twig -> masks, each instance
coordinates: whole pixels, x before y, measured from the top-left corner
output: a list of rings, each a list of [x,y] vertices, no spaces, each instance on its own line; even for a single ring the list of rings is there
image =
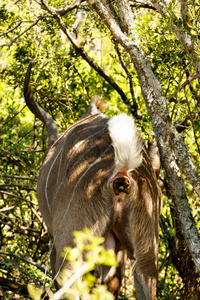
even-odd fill
[[[198,75],[190,76],[189,76],[185,82],[180,86],[178,88],[169,98],[168,101],[170,102],[171,100],[171,103],[173,99],[174,101],[174,96],[176,96],[179,91],[184,88],[188,85],[194,80],[200,78],[200,74],[196,74]]]
[[[29,273],[19,266],[19,264],[17,264],[17,262],[13,260],[7,258],[6,255],[2,254],[1,255],[2,257],[7,260],[10,264],[14,265],[17,269],[19,269],[20,272],[24,274],[28,277],[32,279],[35,284],[40,286],[40,282],[39,282],[34,278]]]
[[[74,70],[76,71],[79,76],[83,86],[85,88],[88,100],[89,98],[89,101],[91,97],[90,97],[88,88],[87,87],[85,84],[85,83],[80,73],[74,65]]]
[[[189,126],[188,121],[190,120],[190,116],[188,116],[190,115],[186,116],[186,118],[182,121],[176,125],[176,130],[180,133],[183,131]]]
[[[192,124],[193,132],[195,140],[196,145],[199,153],[200,155],[200,148],[197,140],[195,126],[194,128],[193,115],[191,111],[189,102],[185,88],[184,86],[184,91],[187,105],[188,107],[190,118]]]
[[[115,40],[115,48],[120,62],[122,67],[124,70],[129,80],[129,84],[130,92],[132,97],[133,105],[128,101],[127,103],[123,102],[130,108],[130,111],[133,116],[137,115],[138,110],[138,106],[136,101],[133,88],[132,77],[122,57],[117,43]]]
[[[67,29],[61,17],[57,12],[56,10],[49,6],[48,5],[45,0],[41,0],[41,4],[44,8],[46,10],[56,19],[57,19],[58,23],[59,24],[61,29],[70,41],[77,52],[79,54],[80,54],[83,59],[102,77],[116,90],[121,97],[124,102],[128,102],[128,100],[124,92],[123,91],[113,79],[109,77],[93,59],[85,52],[84,48],[79,45],[77,41],[73,37]]]
[[[130,5],[131,7],[140,8],[145,8],[153,10],[157,10],[156,9],[150,2],[137,0],[132,0],[134,1],[130,1]]]
[[[4,123],[0,125],[0,130],[8,123],[19,114],[23,111],[26,106],[26,104],[20,111],[15,114],[10,118],[4,122]]]
[[[52,273],[47,270],[40,265],[36,263],[25,257],[20,256],[13,253],[8,253],[10,252],[0,250],[0,255],[13,257],[26,262],[36,267],[42,271],[42,272],[46,274],[46,273],[50,276],[52,276]]]
[[[86,0],[76,0],[73,4],[69,5],[66,6],[60,9],[55,9],[56,13],[60,15],[61,16],[63,16],[67,13],[74,9],[79,8],[80,4]]]
[[[59,300],[65,293],[73,284],[73,283],[81,277],[88,271],[91,269],[91,265],[90,263],[86,263],[69,279],[63,286],[63,287],[58,290],[50,299],[51,300]]]
[[[14,27],[5,32],[1,34],[0,33],[0,37],[2,37],[8,34],[13,31],[20,26],[23,22],[21,19],[18,24]]]
[[[29,219],[25,219],[14,217],[7,216],[7,215],[2,213],[1,211],[0,213],[1,217],[6,218],[7,219],[11,221],[12,223],[12,224],[16,225],[15,222],[18,221],[23,223],[26,222],[31,222],[29,221],[34,222],[41,223],[40,220]],[[26,228],[26,230],[30,230],[30,228]],[[2,222],[2,218],[1,218],[1,222]],[[19,225],[18,226],[19,228]]]
[[[16,41],[17,40],[28,31],[35,26],[38,22],[48,16],[39,16],[37,20],[31,25],[21,33],[15,37],[14,38],[10,43],[4,44],[0,44],[0,47],[11,47]]]
[[[19,179],[28,180],[37,182],[37,179],[23,176],[11,175],[4,174],[0,174],[0,177],[12,178]]]
[[[0,209],[0,212],[4,212],[9,210],[13,210],[11,209],[15,208],[15,206],[10,206],[12,207],[8,207]]]
[[[19,196],[15,194],[9,193],[10,192],[0,190],[0,193],[3,194],[16,198],[17,198],[24,201],[28,202],[34,205],[37,205],[38,207],[38,203],[34,202],[23,197]]]
[[[89,27],[90,28],[86,30],[87,35],[98,21],[99,21],[100,17],[97,17],[97,18],[93,24]]]
[[[31,191],[29,190],[36,192],[38,191],[34,188],[33,187],[33,186],[26,184],[0,184],[0,188],[8,188],[12,189],[16,187],[17,188],[21,188],[21,190],[26,190]]]

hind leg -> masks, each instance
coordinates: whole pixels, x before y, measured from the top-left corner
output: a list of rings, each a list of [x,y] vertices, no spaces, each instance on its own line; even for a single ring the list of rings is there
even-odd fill
[[[140,256],[136,259],[134,273],[133,271],[134,276],[134,280],[137,297],[138,300],[155,300],[156,298],[157,284],[157,264],[155,259],[154,250],[153,248],[151,251]]]
[[[59,288],[59,286],[56,280],[57,274],[58,276],[56,269],[56,250],[55,245],[53,245],[51,250],[50,257],[50,261],[52,273],[52,277],[55,284],[56,289],[58,290]]]

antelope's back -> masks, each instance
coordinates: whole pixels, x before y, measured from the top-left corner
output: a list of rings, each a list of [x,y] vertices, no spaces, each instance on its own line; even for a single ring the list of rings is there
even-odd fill
[[[108,227],[112,227],[112,222],[113,208],[110,190],[108,188],[108,180],[114,169],[114,152],[110,136],[108,130],[108,118],[100,114],[94,114],[82,119],[69,128],[53,146],[46,157],[40,172],[38,180],[38,201],[40,209],[49,232],[55,238],[62,238],[67,239],[63,235],[66,231],[71,235],[74,230],[81,230],[85,227],[91,228],[94,234],[99,234],[104,235]],[[62,230],[64,226],[67,230]]]

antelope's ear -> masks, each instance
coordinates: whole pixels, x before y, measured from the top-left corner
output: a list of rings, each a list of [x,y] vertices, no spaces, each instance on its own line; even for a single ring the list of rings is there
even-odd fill
[[[107,102],[106,104],[105,100],[101,99],[100,96],[99,96],[95,94],[93,97],[92,97],[90,106],[87,108],[86,112],[82,115],[81,119],[86,117],[90,115],[98,114],[102,114],[100,115],[103,116],[103,113],[102,113],[107,107]]]
[[[155,140],[154,142],[150,148],[149,151],[150,156],[152,165],[155,173],[157,177],[158,178],[160,171],[161,164],[160,161],[160,157],[159,150],[157,146],[157,142]]]

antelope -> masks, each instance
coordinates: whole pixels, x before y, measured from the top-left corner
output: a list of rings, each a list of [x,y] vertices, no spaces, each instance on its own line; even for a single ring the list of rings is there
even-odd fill
[[[34,100],[30,85],[31,63],[27,70],[24,86],[24,95],[27,106],[47,127],[49,139],[48,146],[38,179],[37,193],[39,208],[48,229],[49,235],[54,241],[50,259],[53,276],[57,274],[61,268],[69,268],[69,263],[62,258],[61,254],[65,246],[74,247],[73,236],[73,231],[80,231],[88,227],[93,235],[105,238],[104,246],[115,250],[118,263],[118,267],[103,267],[101,275],[103,282],[107,284],[109,290],[117,300],[123,276],[124,253],[134,261],[133,273],[136,292],[138,300],[152,300],[156,298],[158,271],[158,244],[159,218],[162,204],[160,187],[157,182],[160,166],[159,152],[155,144],[149,153],[144,145],[143,139],[134,122],[133,118],[123,113],[109,118],[100,111],[98,101],[93,101],[81,119],[70,127],[59,137],[56,124],[52,119]]]

